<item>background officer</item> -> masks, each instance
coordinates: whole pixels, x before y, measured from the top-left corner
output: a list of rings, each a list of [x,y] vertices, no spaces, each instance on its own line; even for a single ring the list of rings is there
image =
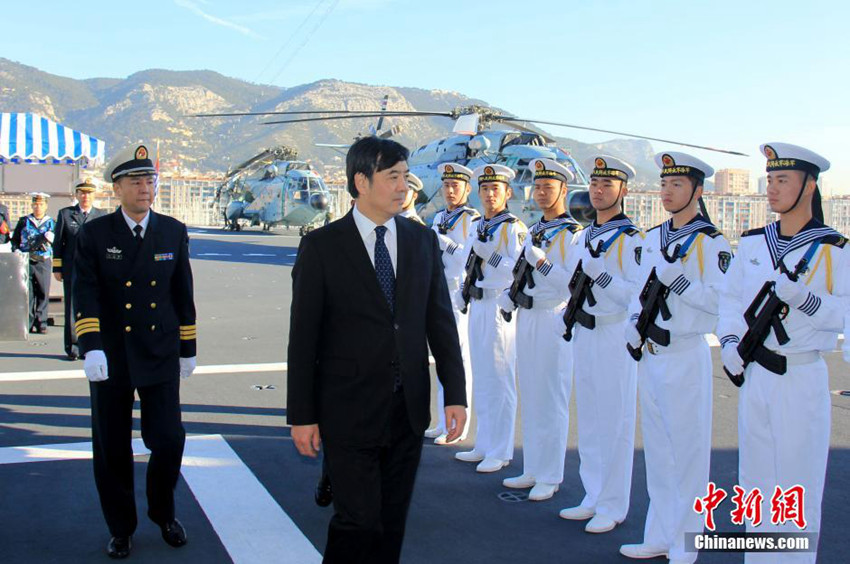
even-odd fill
[[[59,211],[55,229],[53,268],[53,275],[56,280],[63,283],[65,313],[64,336],[64,345],[66,354],[69,360],[74,360],[80,355],[72,329],[73,320],[72,307],[72,280],[76,241],[78,232],[85,222],[105,214],[107,212],[93,207],[95,186],[88,178],[79,181],[75,187],[75,193],[77,204],[64,208]]]
[[[155,193],[156,172],[145,145],[139,144],[121,152],[107,165],[104,178],[112,184],[122,206],[114,212],[87,222],[78,235],[73,292],[78,343],[85,358],[84,369],[90,383],[95,479],[103,512],[112,537],[106,549],[112,558],[128,557],[137,523],[133,482],[132,415],[135,391],[141,401],[141,430],[144,443],[151,452],[147,472],[148,517],[161,528],[163,539],[174,548],[186,544],[186,532],[174,515],[174,490],[179,476],[185,439],[179,400],[180,377],[186,378],[194,371],[196,350],[195,310],[186,225],[150,210]]]

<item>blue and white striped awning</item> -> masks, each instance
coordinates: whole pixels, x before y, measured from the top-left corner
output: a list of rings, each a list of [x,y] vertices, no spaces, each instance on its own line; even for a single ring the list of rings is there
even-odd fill
[[[84,157],[88,159],[89,164],[100,164],[104,162],[105,142],[57,123],[40,115],[29,113],[1,113],[0,118],[0,163],[75,163]]]

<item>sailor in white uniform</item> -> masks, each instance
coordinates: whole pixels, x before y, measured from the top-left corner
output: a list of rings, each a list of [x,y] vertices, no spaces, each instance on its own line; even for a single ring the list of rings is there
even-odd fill
[[[850,278],[850,251],[844,236],[824,224],[817,184],[818,175],[829,168],[829,161],[807,149],[784,143],[768,143],[760,147],[767,160],[767,195],[771,210],[779,214],[779,221],[743,233],[738,250],[728,274],[720,308],[721,315],[717,333],[721,340],[724,368],[732,375],[744,374],[739,401],[739,484],[748,493],[757,487],[763,496],[761,525],[754,529],[749,521],[746,530],[760,532],[802,532],[793,522],[776,525],[771,524],[771,500],[777,487],[784,490],[798,485],[804,487],[805,532],[820,533],[821,505],[830,439],[830,398],[827,366],[821,355],[836,348],[838,333],[844,328]],[[749,330],[744,314],[766,283],[773,283],[773,292],[785,305],[776,316],[788,338],[771,328],[754,360],[745,366],[737,347]],[[797,553],[746,553],[745,562],[816,562],[816,552]]]
[[[630,301],[640,288],[640,268],[643,234],[623,212],[623,200],[628,192],[627,182],[636,174],[631,165],[612,156],[600,155],[590,160],[591,178],[589,196],[597,217],[582,233],[578,256],[582,271],[593,280],[591,291],[596,303],[581,308],[591,317],[584,327],[579,319],[575,325],[573,343],[580,475],[586,494],[580,505],[562,510],[560,516],[565,519],[580,520],[591,519],[585,527],[586,532],[599,533],[608,532],[625,519],[629,509],[636,415],[637,367],[622,343]]]
[[[441,163],[438,167],[442,182],[442,194],[447,207],[435,213],[432,228],[436,231],[443,256],[444,270],[450,295],[459,290],[464,275],[463,248],[469,235],[476,227],[475,223],[480,217],[479,212],[467,204],[473,170],[457,163]],[[469,316],[461,313],[460,309],[454,307],[453,312],[457,324],[466,379],[466,389],[468,406],[466,423],[458,442],[466,439],[471,419],[469,415],[471,409],[473,380],[469,350],[468,325]],[[438,421],[436,426],[426,430],[425,437],[434,439],[434,443],[440,445],[446,444],[446,436],[443,389],[437,380]]]
[[[465,244],[467,271],[476,275],[465,274],[462,288],[454,294],[455,305],[461,310],[468,310],[469,320],[470,354],[474,374],[473,405],[478,420],[474,450],[456,453],[455,457],[460,461],[479,462],[476,468],[478,472],[495,472],[507,465],[513,456],[517,400],[515,378],[515,323],[502,318],[497,303],[498,296],[511,284],[513,266],[520,254],[527,230],[526,226],[506,208],[511,195],[510,181],[516,176],[511,168],[495,164],[478,167],[473,173],[484,213]],[[470,296],[470,304],[466,304],[465,295]]]
[[[510,290],[503,292],[498,302],[502,311],[516,316],[517,332],[517,374],[520,390],[523,439],[523,471],[520,476],[504,479],[503,485],[510,488],[531,488],[529,500],[540,501],[552,498],[563,479],[569,420],[569,406],[572,377],[572,346],[562,338],[561,310],[565,304],[577,239],[582,227],[566,211],[567,184],[575,179],[573,172],[560,163],[549,159],[534,159],[528,165],[534,176],[533,199],[544,216],[530,228],[524,245],[521,258],[514,266],[514,282]]]
[[[627,324],[625,336],[633,356],[642,358],[638,364],[638,383],[648,491],[650,503],[646,519],[643,543],[623,545],[619,551],[630,558],[646,558],[666,554],[671,562],[687,563],[696,561],[697,552],[686,552],[685,533],[703,532],[703,517],[692,509],[695,498],[704,495],[709,477],[712,410],[712,362],[706,334],[714,332],[717,323],[720,289],[731,260],[731,246],[700,208],[704,179],[713,175],[713,168],[695,157],[676,151],[656,155],[656,162],[661,169],[661,196],[664,207],[672,215],[671,219],[649,230],[643,244],[640,279],[647,281],[642,292],[635,295],[630,308],[632,322]],[[640,305],[639,296],[650,289],[651,278],[656,277],[668,294],[663,300],[669,312],[664,310],[652,320],[650,337],[645,343],[637,328],[648,309]]]
[[[412,173],[408,173],[407,181],[408,185],[408,190],[399,216],[408,218],[424,225],[424,221],[419,216],[415,208],[415,204],[419,194],[423,188],[423,184],[420,178]]]

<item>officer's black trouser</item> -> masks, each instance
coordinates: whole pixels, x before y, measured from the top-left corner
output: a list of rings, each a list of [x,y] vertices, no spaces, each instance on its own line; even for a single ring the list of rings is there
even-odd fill
[[[36,329],[47,326],[50,284],[52,273],[52,263],[50,259],[42,261],[30,261],[29,266],[30,279],[29,298],[29,325],[30,329]]]
[[[66,354],[71,354],[76,343],[72,331],[75,321],[72,304],[72,272],[63,272],[63,283],[64,297],[63,297],[65,317],[64,330],[64,347]]]
[[[129,536],[135,531],[137,524],[133,472],[134,465],[131,441],[133,423],[132,412],[135,397],[133,387],[111,384],[107,382],[90,383],[92,411],[92,427],[94,474],[102,508],[110,533],[114,536]],[[179,378],[170,382],[137,388],[141,406],[141,430],[144,444],[151,452],[148,464],[146,485],[149,518],[157,524],[162,525],[174,519],[174,491],[179,476],[186,434],[182,425],[179,395]]]

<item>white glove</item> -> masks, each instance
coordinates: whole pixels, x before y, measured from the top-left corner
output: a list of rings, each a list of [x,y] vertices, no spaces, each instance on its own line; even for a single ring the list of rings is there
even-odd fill
[[[499,308],[507,313],[513,312],[516,308],[516,306],[510,298],[508,291],[504,291],[498,296],[497,300],[497,304]]]
[[[641,343],[641,337],[634,323],[628,323],[625,328],[624,333],[624,337],[626,341],[632,348],[636,349],[640,347]]]
[[[466,305],[464,302],[462,295],[462,291],[459,289],[451,293],[451,300],[453,305],[456,310],[461,311]]]
[[[540,248],[533,245],[527,245],[524,250],[526,259],[535,269],[540,261],[546,259],[546,253]]]
[[[23,254],[20,250],[21,249],[14,249],[13,252],[14,255],[18,255],[19,256]]]
[[[582,259],[582,269],[591,279],[596,280],[605,270],[604,260],[600,258],[597,259],[591,257]]]
[[[179,357],[180,373],[180,378],[184,380],[190,377],[194,371],[196,367],[196,357],[191,357],[187,358]]]
[[[780,275],[776,283],[775,290],[777,297],[791,307],[798,308],[805,302],[807,296],[807,292],[805,284],[799,280],[795,282],[791,280],[785,275]]]
[[[668,287],[680,276],[684,276],[684,272],[682,264],[680,260],[677,260],[672,263],[665,263],[661,268],[657,270],[657,275],[662,284]]]
[[[84,366],[84,371],[88,380],[92,382],[98,382],[108,380],[108,367],[105,355],[102,350],[92,350],[85,353]]]
[[[452,239],[446,235],[438,233],[437,235],[439,246],[441,251],[444,251],[450,246],[454,243]]]
[[[729,343],[721,348],[721,358],[723,366],[733,375],[741,375],[744,371],[744,363],[737,350],[737,343]]]
[[[45,232],[45,239],[52,244],[54,242],[55,234],[51,231],[47,231],[49,232]]]
[[[494,239],[486,242],[482,242],[476,237],[474,237],[472,246],[475,253],[486,261],[489,259],[496,250],[498,246],[498,241]]]

